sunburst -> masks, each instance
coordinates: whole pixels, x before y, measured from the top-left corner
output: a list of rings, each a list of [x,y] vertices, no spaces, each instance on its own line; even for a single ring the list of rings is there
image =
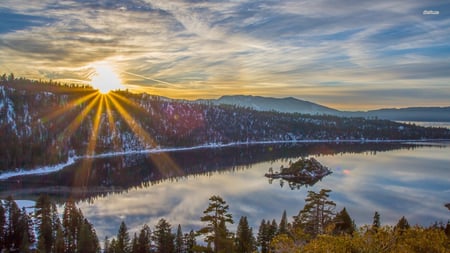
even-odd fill
[[[86,141],[86,149],[84,154],[77,154],[88,158],[96,155],[98,140],[100,130],[104,124],[108,124],[108,134],[113,135],[117,135],[116,123],[117,118],[121,118],[128,126],[131,131],[136,135],[141,142],[141,145],[146,148],[154,148],[159,145],[155,140],[141,125],[138,119],[135,119],[131,113],[124,108],[125,105],[138,109],[139,107],[135,102],[113,91],[122,89],[124,87],[111,64],[101,62],[90,65],[95,69],[91,74],[91,85],[98,91],[92,92],[86,91],[85,95],[77,96],[60,109],[53,112],[45,116],[47,121],[58,122],[59,127],[65,128],[59,135],[58,139],[62,145],[70,145],[70,140],[86,119],[92,120],[91,131]],[[93,163],[93,159],[84,159],[77,170],[73,180],[73,185],[79,187],[85,187],[89,186],[89,180]],[[167,173],[167,169],[170,169],[172,175],[182,175],[183,173],[179,166],[174,162],[168,154],[163,154],[156,157],[150,156],[159,171]],[[73,109],[82,107],[81,111],[68,122],[59,118],[64,114],[73,112]],[[123,151],[115,140],[111,151]]]
[[[91,85],[101,93],[106,94],[111,91],[116,90],[123,89],[124,87],[119,76],[112,65],[108,63],[103,62],[93,64],[94,72],[91,77]]]

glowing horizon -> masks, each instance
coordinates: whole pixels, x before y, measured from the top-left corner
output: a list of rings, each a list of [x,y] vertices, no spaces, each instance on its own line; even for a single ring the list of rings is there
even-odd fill
[[[24,0],[5,0],[0,3],[0,34],[0,73],[13,73],[17,76],[33,79],[46,79],[92,84],[105,93],[119,83],[126,89],[174,98],[186,99],[215,98],[225,95],[254,95],[272,97],[294,97],[342,110],[354,110],[418,106],[450,106],[450,73],[448,69],[450,54],[450,16],[446,14],[450,7],[448,3],[440,1],[383,1],[354,3],[346,1],[301,1],[283,0],[275,3],[266,0],[255,2],[250,0],[194,3],[188,0],[164,1],[149,0],[112,2],[84,1],[55,2],[46,0],[31,3]],[[423,10],[437,11],[431,14]]]

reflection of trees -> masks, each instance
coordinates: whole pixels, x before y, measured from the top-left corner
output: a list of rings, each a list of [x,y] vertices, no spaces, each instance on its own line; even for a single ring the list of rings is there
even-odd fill
[[[307,187],[311,187],[323,178],[319,178],[317,177],[312,180],[308,180],[292,179],[277,179],[269,178],[268,180],[269,184],[272,184],[274,180],[279,180],[280,187],[283,188],[285,184],[285,180],[287,182],[288,186],[291,190],[300,190],[303,186],[307,188]]]
[[[243,145],[234,147],[203,149],[156,154],[145,154],[111,157],[80,161],[58,172],[50,174],[17,177],[2,181],[0,185],[0,195],[5,196],[14,192],[14,196],[27,195],[28,200],[34,198],[43,192],[63,200],[70,196],[77,199],[84,199],[92,197],[105,195],[112,192],[122,192],[134,188],[148,187],[167,180],[172,181],[183,180],[187,177],[191,177],[207,175],[212,176],[216,173],[226,173],[237,170],[248,169],[255,163],[281,160],[284,162],[301,157],[327,155],[336,155],[346,153],[364,153],[368,155],[374,155],[378,152],[388,151],[398,149],[415,149],[418,145],[394,143],[348,143],[344,144],[328,143],[306,143],[302,144]],[[304,185],[311,185],[315,183],[294,182],[288,182],[290,189],[297,189]],[[281,180],[280,185],[285,183]],[[162,159],[166,157],[171,159]]]

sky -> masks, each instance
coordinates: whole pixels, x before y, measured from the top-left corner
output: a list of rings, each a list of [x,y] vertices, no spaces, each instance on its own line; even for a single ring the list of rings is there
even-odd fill
[[[91,83],[101,68],[119,78],[122,85],[131,91],[142,92],[182,99],[213,98],[236,94],[278,97],[293,97],[314,102],[341,110],[364,110],[382,108],[417,106],[450,106],[450,1],[444,0],[409,1],[395,0],[360,1],[352,0],[317,0],[313,1],[287,0],[248,0],[212,1],[190,0],[68,0],[64,1],[50,0],[31,1],[25,0],[0,0],[0,73],[13,73],[18,76],[34,79],[49,79],[67,82]]]

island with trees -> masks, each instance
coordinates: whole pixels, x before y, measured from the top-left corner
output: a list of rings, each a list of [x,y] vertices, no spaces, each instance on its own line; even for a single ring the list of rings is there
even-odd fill
[[[280,166],[280,172],[274,172],[273,168],[269,168],[269,172],[264,175],[269,178],[271,184],[273,179],[277,179],[286,180],[291,188],[292,189],[301,187],[303,185],[313,185],[324,177],[332,173],[330,169],[323,165],[318,161],[312,157],[307,159],[306,158],[302,158],[295,162],[294,163],[290,162],[289,167]]]

